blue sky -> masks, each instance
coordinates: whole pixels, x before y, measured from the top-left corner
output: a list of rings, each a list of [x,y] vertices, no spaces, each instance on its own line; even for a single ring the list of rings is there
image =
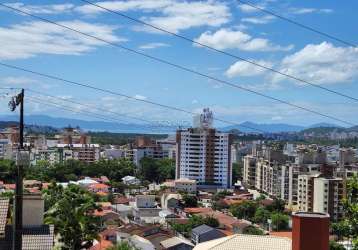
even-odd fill
[[[215,116],[235,122],[283,123],[307,125],[319,122],[337,122],[312,114],[197,76],[179,70],[118,49],[60,28],[5,9],[0,9],[0,60],[7,63],[120,92],[132,96],[197,112],[204,107],[211,107]],[[358,97],[358,49],[342,44],[254,10],[235,1],[206,0],[200,1],[166,0],[134,0],[130,1],[105,1],[97,3],[195,40],[337,91],[353,96]],[[254,90],[358,124],[358,103],[334,95],[257,68],[253,66],[197,46],[169,35],[155,31],[94,7],[88,6],[79,0],[59,1],[39,1],[15,1],[1,2],[105,39],[182,65]],[[86,89],[0,67],[0,85],[8,87],[25,87],[107,109],[151,120],[185,124],[192,119],[189,115]],[[252,2],[261,7],[269,9],[295,20],[356,44],[358,40],[356,11],[358,7],[358,2],[353,0],[341,1],[336,0],[292,1],[265,0]],[[26,111],[30,114],[45,114],[53,116],[96,119],[39,104],[29,103]],[[3,96],[1,100],[0,113],[7,114],[7,98]],[[78,106],[72,108],[84,111],[89,109]]]

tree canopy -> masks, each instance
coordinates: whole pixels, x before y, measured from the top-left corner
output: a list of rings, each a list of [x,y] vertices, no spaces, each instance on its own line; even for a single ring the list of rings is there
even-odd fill
[[[145,157],[143,158],[142,158],[140,162],[139,175],[143,180],[147,180],[151,182],[158,182],[156,183],[162,182],[168,179],[174,179],[175,177],[175,161],[171,159],[156,159]]]
[[[66,188],[53,184],[48,187],[48,189],[44,190],[45,206],[47,210],[45,214],[45,223],[55,225],[55,233],[59,234],[59,240],[62,244],[60,249],[65,250],[69,250],[87,248],[92,246],[93,240],[98,238],[98,234],[100,229],[100,223],[99,218],[94,216],[93,213],[97,207],[91,195],[84,189],[76,185],[70,185]]]
[[[133,162],[127,159],[121,158],[122,159],[108,160],[101,160],[97,162],[86,164],[82,162],[74,160],[68,160],[62,163],[58,163],[51,165],[46,162],[40,162],[35,166],[27,167],[26,176],[27,179],[35,179],[43,181],[50,181],[65,182],[77,179],[82,176],[96,177],[101,176],[107,176],[110,180],[119,181],[125,176],[135,174],[135,166]]]

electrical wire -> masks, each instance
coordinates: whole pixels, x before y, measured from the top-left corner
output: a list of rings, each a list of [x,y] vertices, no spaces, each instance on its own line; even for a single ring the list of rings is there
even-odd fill
[[[26,88],[25,90],[26,90],[33,93],[40,94],[40,95],[48,97],[57,99],[63,101],[78,105],[85,106],[83,107],[93,108],[99,111],[100,111],[113,114],[119,116],[123,116],[132,119],[148,123],[152,125],[161,126],[163,127],[166,126],[170,127],[169,126],[156,121],[153,121],[138,117],[136,117],[129,115],[126,113],[121,113],[113,111],[99,107],[82,103],[77,101],[66,99],[68,98],[64,98],[56,96],[46,93],[38,91],[31,89]],[[179,125],[177,126],[181,126],[183,125]]]
[[[240,3],[251,7],[262,12],[270,15],[283,20],[290,23],[310,31],[316,33],[320,35],[336,41],[345,45],[350,46],[357,48],[357,45],[351,42],[349,42],[338,37],[319,30],[310,26],[301,23],[291,19],[283,16],[272,11],[258,6],[250,2],[241,0],[236,0]],[[88,2],[84,0],[80,0],[86,2]]]
[[[77,110],[71,107],[65,105],[35,97],[36,96],[26,96],[27,99],[30,99],[31,102],[34,102],[45,105],[48,105],[72,112],[73,113],[81,114],[89,117],[116,123],[116,124],[121,125],[125,124],[124,121],[113,117],[109,117],[93,112]],[[153,130],[160,131],[161,127],[159,126],[157,127],[147,126],[148,128]],[[165,132],[168,132],[168,130],[165,131]],[[163,129],[162,132],[164,132],[164,131]]]
[[[288,74],[265,65],[243,57],[224,51],[208,45],[182,35],[178,34],[157,26],[130,16],[126,15],[121,12],[109,9],[100,5],[87,0],[79,0],[81,1],[106,11],[120,16],[143,25],[150,27],[159,31],[164,32],[171,35],[184,40],[191,43],[195,44],[213,51],[235,59],[243,61],[255,66],[272,72],[280,75],[311,86],[328,92],[332,94],[335,94],[348,99],[358,102],[358,98],[349,95],[320,85],[298,77]],[[356,45],[351,44],[352,47]]]
[[[165,60],[160,58],[149,55],[144,53],[106,40],[83,32],[59,23],[32,14],[13,7],[8,6],[4,4],[0,3],[0,6],[3,6],[12,9],[16,11],[54,25],[70,30],[74,32],[103,42],[111,45],[145,57],[174,67],[193,74],[198,75],[217,82],[249,92],[256,95],[282,103],[295,108],[299,109],[333,120],[352,126],[355,126],[355,124],[330,115],[325,114],[308,108],[297,105],[281,99],[264,94],[260,92],[249,89],[224,80],[219,79],[208,75],[174,63]],[[144,100],[126,95],[120,94],[114,91],[101,89],[101,88],[63,79],[55,76],[51,76],[47,74],[35,72],[34,71],[3,63],[0,63],[0,65],[10,68],[16,69],[20,69],[27,72],[32,73],[54,79],[73,84],[80,86],[85,86],[92,89],[97,90],[104,92],[122,96],[144,102],[159,106],[176,110],[191,114],[193,114],[193,112],[178,108],[156,103],[148,100]]]

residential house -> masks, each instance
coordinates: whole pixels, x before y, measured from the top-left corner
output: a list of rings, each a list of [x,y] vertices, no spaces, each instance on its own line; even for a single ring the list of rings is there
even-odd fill
[[[177,237],[173,237],[171,238],[160,242],[160,244],[163,250],[192,250],[194,246],[190,241]]]
[[[201,225],[192,229],[191,238],[191,242],[195,244],[196,245],[200,243],[216,239],[220,238],[225,236],[225,234],[218,230],[212,227],[208,226],[204,224],[205,225]]]
[[[173,210],[179,208],[180,204],[180,199],[181,201],[182,197],[180,194],[168,193],[164,193],[161,198],[161,203],[162,209],[168,209]]]

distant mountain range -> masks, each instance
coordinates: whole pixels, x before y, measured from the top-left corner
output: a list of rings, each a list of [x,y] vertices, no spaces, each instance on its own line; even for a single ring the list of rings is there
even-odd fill
[[[178,128],[174,126],[151,126],[143,124],[136,124],[95,121],[89,121],[77,119],[54,117],[43,115],[30,115],[25,117],[25,122],[27,126],[31,126],[32,129],[40,129],[39,126],[44,127],[48,130],[52,128],[49,127],[57,128],[61,128],[70,126],[75,127],[79,127],[85,130],[92,131],[103,131],[129,133],[170,133],[175,131]],[[220,130],[224,131],[237,130],[244,132],[258,132],[255,129],[268,132],[268,133],[291,132],[298,132],[306,129],[322,127],[329,128],[342,128],[334,124],[324,123],[315,124],[307,127],[280,123],[275,123],[261,124],[250,122],[246,122],[239,124],[242,126],[231,126],[221,127]],[[13,122],[18,120],[18,117],[13,115],[9,116],[0,116],[0,127],[5,127]]]

